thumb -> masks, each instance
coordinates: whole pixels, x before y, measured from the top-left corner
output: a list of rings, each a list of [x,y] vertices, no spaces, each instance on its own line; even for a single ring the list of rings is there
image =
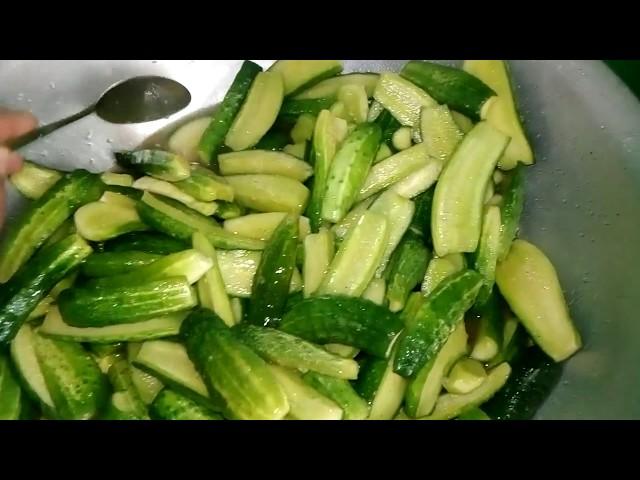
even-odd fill
[[[20,170],[22,166],[22,159],[20,155],[12,151],[5,147],[0,146],[0,178],[8,176]]]

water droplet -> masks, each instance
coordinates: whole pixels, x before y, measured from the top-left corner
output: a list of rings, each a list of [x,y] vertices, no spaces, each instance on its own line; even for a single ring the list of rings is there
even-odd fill
[[[580,236],[581,238],[585,236],[585,233],[584,232],[580,232],[579,234],[579,238]]]
[[[107,138],[106,141],[108,143],[113,143],[113,140],[109,138]]]
[[[560,201],[564,204],[566,204],[568,200],[565,198],[564,198]]]
[[[604,130],[606,128],[605,125],[601,125],[600,128],[600,129]]]
[[[49,83],[49,88],[51,89],[55,89],[56,87],[55,81],[54,83],[53,81]]]
[[[155,60],[152,60],[151,63],[153,64],[155,64],[159,61]]]

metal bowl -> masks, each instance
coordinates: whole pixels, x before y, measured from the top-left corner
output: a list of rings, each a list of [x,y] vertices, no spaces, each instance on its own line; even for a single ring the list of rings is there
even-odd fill
[[[571,312],[584,338],[585,348],[567,362],[561,381],[536,417],[542,419],[640,419],[640,384],[637,370],[640,363],[640,321],[634,317],[640,310],[640,258],[635,249],[640,243],[640,103],[622,82],[600,61],[512,61],[521,110],[536,153],[537,164],[529,170],[525,211],[521,235],[539,245],[556,265],[570,305]],[[221,100],[240,65],[239,61],[0,61],[0,106],[30,110],[46,123],[84,108],[109,86],[130,76],[150,74],[165,75],[182,82],[192,93],[192,105],[169,119],[133,126],[108,125],[92,115],[24,149],[25,155],[47,165],[63,169],[82,167],[96,172],[109,169],[113,164],[112,149],[134,148],[158,131],[167,132],[172,125]],[[346,71],[398,70],[405,61],[346,61]],[[19,212],[23,203],[15,191],[9,190],[9,220]],[[256,61],[267,68],[273,61]]]

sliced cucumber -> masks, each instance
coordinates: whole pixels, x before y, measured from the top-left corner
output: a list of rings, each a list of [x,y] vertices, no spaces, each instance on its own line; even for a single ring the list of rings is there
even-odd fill
[[[455,363],[448,375],[443,381],[443,386],[449,393],[458,394],[465,394],[469,393],[482,385],[487,378],[487,374],[482,364],[476,360],[468,358],[462,358]]]
[[[142,401],[147,405],[151,404],[164,387],[163,383],[157,378],[147,373],[132,365],[131,370],[132,381]]]
[[[409,81],[401,77],[395,73],[386,72],[381,74],[374,92],[374,98],[383,105],[386,110],[389,111],[398,122],[405,126],[412,127],[418,124],[420,117],[420,111],[422,107],[429,107],[437,105],[435,100],[424,91]]]
[[[132,187],[134,180],[133,176],[127,174],[123,174],[111,172],[106,172],[101,175],[101,180],[107,185],[113,186],[128,187]]]
[[[82,266],[82,275],[89,277],[104,277],[123,274],[151,264],[162,257],[161,255],[137,251],[122,251],[120,252],[110,252],[94,253],[88,257]]]
[[[183,157],[174,153],[160,150],[140,150],[136,151],[125,151],[115,152],[116,161],[123,168],[128,169],[163,180],[170,181],[177,181],[182,180],[190,176],[190,171],[189,162]]]
[[[327,78],[332,77],[338,74],[342,71],[342,62],[338,60],[279,60],[270,67],[269,72],[276,72],[281,75],[284,86],[284,94],[288,96],[293,95],[310,87]]]
[[[369,407],[366,401],[359,396],[348,381],[341,379],[324,375],[314,372],[309,372],[303,375],[303,381],[309,385],[315,390],[337,404],[343,411],[343,420],[364,420],[368,418],[369,412]]]
[[[223,177],[217,175],[207,168],[197,165],[191,165],[191,177],[174,184],[181,191],[202,202],[212,202],[216,200],[220,200],[230,202],[234,200],[234,194],[233,190]]]
[[[220,201],[218,204],[218,209],[215,214],[219,219],[225,220],[239,217],[246,213],[246,209],[235,203],[229,202]]]
[[[362,367],[362,373],[356,385],[356,387],[360,394],[370,402],[370,411],[368,419],[373,420],[388,420],[392,419],[401,406],[407,384],[407,380],[394,372],[393,367],[394,357],[392,356],[389,360],[373,359],[369,359]]]
[[[503,261],[508,254],[512,243],[518,231],[524,204],[524,167],[516,167],[513,171],[507,174],[499,186],[499,190],[503,196],[503,201],[501,207],[501,216],[502,224],[500,230],[500,234],[498,260]]]
[[[477,301],[478,305],[484,304],[489,298],[493,289],[495,281],[495,272],[499,254],[501,226],[500,208],[496,206],[486,206],[482,225],[482,229],[475,258],[474,265],[475,270],[482,274],[484,278],[483,286],[478,295]]]
[[[501,309],[501,303],[497,293],[493,291],[487,300],[478,308],[474,308],[478,316],[477,321],[478,322],[472,349],[470,355],[474,359],[485,362],[492,360],[500,351],[503,345],[503,334],[505,327],[504,320]]]
[[[304,296],[308,297],[314,293],[320,286],[328,270],[334,255],[334,243],[333,234],[328,229],[322,228],[318,233],[308,235],[304,240],[304,264],[303,268],[304,282]]]
[[[392,137],[392,143],[394,148],[399,151],[405,150],[411,147],[413,143],[412,138],[412,129],[409,127],[402,127],[395,131]]]
[[[377,73],[352,73],[348,74],[340,75],[323,80],[311,87],[304,90],[293,97],[295,100],[326,98],[336,98],[341,87],[348,85],[360,85],[364,87],[368,97],[372,97],[376,85],[379,77]]]
[[[364,87],[365,86],[352,84],[341,86],[338,92],[337,98],[345,107],[346,120],[350,123],[359,124],[367,121],[368,111],[369,108],[368,103],[367,93]]]
[[[309,114],[303,114],[297,119],[296,123],[290,132],[290,136],[294,143],[297,144],[312,140],[313,134],[314,129],[316,121],[316,116]]]
[[[387,143],[382,143],[379,148],[375,158],[374,159],[373,163],[374,165],[388,158],[393,155],[393,153],[391,149],[385,144]]]
[[[409,229],[416,234],[422,237],[425,244],[431,247],[430,223],[431,217],[431,211],[434,189],[435,188],[431,188],[421,193],[414,198],[415,212]]]
[[[347,215],[338,223],[331,227],[331,230],[339,243],[343,241],[354,226],[355,226],[377,197],[377,194],[370,197],[355,205]]]
[[[10,180],[14,187],[24,196],[29,199],[34,200],[38,199],[58,181],[62,178],[63,174],[55,170],[40,166],[28,161],[24,161],[21,169],[10,176]]]
[[[373,278],[363,293],[362,298],[370,301],[378,305],[383,305],[385,301],[386,287],[386,281],[382,278]]]
[[[449,109],[445,104],[426,108],[421,109],[420,125],[421,139],[425,146],[429,155],[439,159],[444,163],[446,163],[463,137],[463,134],[458,127],[453,118]]]
[[[52,305],[62,291],[72,287],[75,282],[78,275],[78,271],[74,271],[55,285],[46,297],[41,300],[33,311],[28,315],[27,322],[41,317],[47,314]]]
[[[225,229],[235,234],[257,239],[265,241],[269,240],[278,226],[286,216],[287,214],[283,212],[272,212],[268,213],[263,213],[246,215],[225,221],[224,226]],[[305,238],[310,232],[309,220],[305,217],[299,217],[299,230],[300,238]]]
[[[306,153],[307,147],[307,143],[305,140],[304,142],[293,144],[286,145],[282,150],[283,153],[296,158],[303,161],[305,160]],[[308,164],[305,163],[306,166],[310,168]],[[311,175],[312,172],[308,174]],[[284,176],[289,176],[288,174]]]
[[[394,251],[389,261],[385,274],[387,281],[387,288],[386,297],[389,302],[389,309],[393,312],[401,311],[404,307],[411,291],[421,282],[424,277],[430,257],[430,252],[425,246],[422,238],[417,234],[410,230],[405,233],[405,234],[398,246]]]
[[[99,201],[90,203],[81,207],[75,212],[74,219],[77,231],[85,239],[96,242],[105,241],[123,234],[138,231],[142,231],[148,228],[143,222],[134,206],[126,206],[122,204],[107,203]]]
[[[158,233],[146,232],[136,232],[118,237],[104,243],[104,248],[105,252],[124,252],[137,251],[157,255],[165,255],[182,251],[189,248],[187,243],[180,241],[169,236]]]
[[[19,384],[12,370],[10,362],[7,356],[0,354],[0,421],[5,420],[18,420],[21,414],[22,392]]]
[[[359,353],[359,349],[347,345],[337,344],[325,344],[324,347],[327,351],[343,358],[349,358],[351,359],[356,357]]]
[[[435,257],[429,262],[421,288],[422,292],[425,296],[431,294],[442,281],[454,274],[459,272],[465,268],[465,258],[460,254],[452,254],[444,257]]]
[[[459,129],[465,134],[472,130],[474,123],[473,121],[461,113],[455,111],[451,111],[451,115]]]
[[[201,117],[189,121],[182,125],[171,134],[168,143],[168,149],[172,152],[184,158],[191,163],[199,161],[198,149],[199,143],[210,123],[210,117]]]
[[[189,207],[206,216],[210,216],[214,214],[217,208],[216,202],[202,202],[197,200],[190,195],[186,193],[175,185],[171,183],[149,177],[141,177],[134,182],[133,187],[134,188],[171,198]]]
[[[311,115],[318,116],[322,110],[330,109],[336,100],[333,96],[328,98],[306,99],[300,100],[288,98],[285,98],[280,111],[280,119],[283,119],[287,123],[294,123],[301,115]]]
[[[309,190],[301,183],[291,178],[277,175],[252,174],[254,175],[237,175],[225,177],[234,190],[236,202],[244,207],[263,212],[285,212],[299,214],[304,210],[309,196]]]
[[[443,167],[443,163],[439,160],[433,157],[429,157],[427,164],[418,170],[410,174],[405,178],[392,185],[389,189],[404,197],[411,199],[423,193],[429,189],[435,184],[439,177]]]
[[[286,153],[263,150],[249,150],[247,151],[230,153],[219,155],[218,159],[220,170],[223,175],[256,174],[265,174],[285,176],[303,182],[313,174],[313,170],[310,165]]]
[[[153,419],[160,420],[184,420],[188,421],[201,420],[223,420],[221,416],[210,409],[195,402],[189,398],[177,392],[170,389],[163,389],[154,400],[150,407],[150,414]]]

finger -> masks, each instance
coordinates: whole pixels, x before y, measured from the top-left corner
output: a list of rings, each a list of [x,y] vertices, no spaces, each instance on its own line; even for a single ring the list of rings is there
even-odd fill
[[[2,231],[2,227],[4,222],[5,216],[5,195],[4,180],[0,175],[0,231]]]
[[[5,147],[0,146],[0,178],[10,175],[20,170],[22,166],[23,161],[21,156],[17,153],[12,151]]]
[[[9,111],[0,113],[0,143],[10,139],[18,137],[36,128],[38,124],[37,120],[34,115],[28,112],[14,112]]]

